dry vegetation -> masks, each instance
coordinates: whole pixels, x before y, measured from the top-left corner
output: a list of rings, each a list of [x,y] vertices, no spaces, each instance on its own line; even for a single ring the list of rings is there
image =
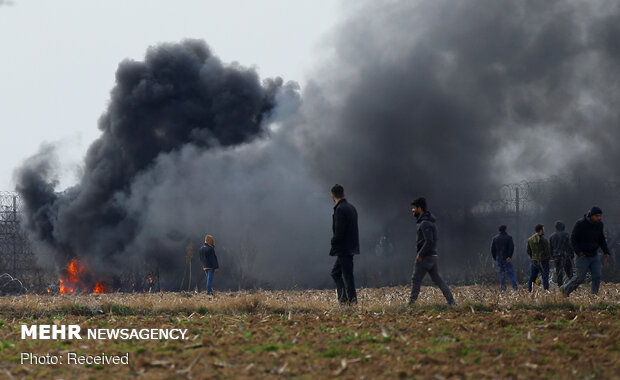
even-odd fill
[[[336,306],[333,290],[263,291],[219,293],[214,297],[192,293],[122,294],[53,296],[29,295],[0,298],[0,377],[84,379],[93,378],[245,378],[264,377],[329,378],[473,378],[620,378],[620,285],[604,283],[598,296],[592,296],[584,286],[567,299],[555,293],[538,290],[531,294],[525,291],[501,293],[494,287],[467,286],[453,289],[459,306],[447,307],[438,288],[424,287],[417,305],[406,307],[408,289],[404,287],[359,290],[360,305],[352,307]],[[19,339],[20,324],[60,323],[80,325],[84,328],[188,328],[189,339],[185,341],[36,341]],[[130,353],[130,364],[126,366],[45,366],[19,365],[20,352],[43,354],[48,352],[63,353],[68,351],[92,355],[102,353]]]

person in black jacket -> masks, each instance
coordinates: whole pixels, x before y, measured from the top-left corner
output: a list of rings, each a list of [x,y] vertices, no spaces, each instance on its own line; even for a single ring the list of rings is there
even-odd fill
[[[556,231],[549,238],[552,259],[554,263],[556,275],[556,279],[558,286],[562,286],[564,273],[566,273],[567,279],[572,278],[572,261],[574,260],[574,256],[570,241],[570,234],[565,231],[565,224],[558,220],[555,224]]]
[[[609,251],[604,234],[604,227],[602,221],[602,209],[594,205],[589,212],[581,219],[576,222],[571,234],[571,241],[574,251],[577,256],[575,264],[576,269],[576,273],[565,285],[560,288],[563,294],[567,296],[585,281],[586,273],[590,270],[592,279],[592,293],[598,294],[600,284],[602,265],[598,255],[598,248],[602,249],[607,262],[609,259]]]
[[[206,275],[206,290],[208,295],[213,295],[212,283],[215,272],[219,271],[219,266],[216,254],[214,248],[214,238],[210,235],[206,235],[205,240],[205,244],[200,248],[199,253],[199,257]]]
[[[337,183],[331,190],[332,198],[335,203],[332,219],[332,224],[333,236],[331,239],[331,249],[329,255],[338,257],[331,271],[331,275],[336,284],[338,301],[342,304],[353,304],[357,303],[357,298],[353,270],[353,256],[360,253],[359,246],[359,235],[357,217],[357,212],[354,206],[346,201],[343,187]]]
[[[518,288],[514,273],[512,261],[511,262],[514,251],[514,245],[512,237],[506,233],[507,226],[502,224],[499,228],[499,234],[493,238],[491,246],[491,252],[493,259],[497,262],[500,279],[501,291],[506,291],[506,282],[504,272],[507,273],[513,288],[516,292]]]
[[[437,230],[435,224],[436,219],[427,209],[427,204],[424,197],[419,197],[412,202],[412,211],[417,220],[417,254],[414,272],[412,276],[412,287],[409,304],[415,303],[419,294],[422,281],[427,272],[432,280],[441,290],[449,305],[454,305],[455,303],[453,296],[449,288],[440,276],[438,270],[436,244],[437,246]]]

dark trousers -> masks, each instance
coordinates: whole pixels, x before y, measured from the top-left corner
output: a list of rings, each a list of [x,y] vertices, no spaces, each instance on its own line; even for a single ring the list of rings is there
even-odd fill
[[[421,261],[416,261],[412,278],[412,287],[410,299],[410,304],[416,301],[419,294],[422,281],[427,272],[430,275],[431,279],[441,290],[449,305],[450,304],[454,304],[454,298],[448,286],[442,279],[438,271],[437,256],[427,256]]]
[[[556,277],[556,279],[558,286],[562,286],[564,282],[564,273],[566,273],[567,281],[572,277],[573,273],[572,263],[570,258],[566,256],[562,255],[562,256],[554,258],[554,262]]]
[[[543,288],[548,291],[549,287],[549,261],[547,260],[545,261],[532,261],[530,271],[530,278],[528,282],[528,289],[531,293],[532,289],[532,284],[535,282],[538,275],[540,273],[542,278]]]
[[[357,298],[353,270],[353,256],[349,255],[344,255],[342,256],[338,256],[334,265],[331,271],[331,275],[336,284],[338,300],[342,303],[357,303]]]

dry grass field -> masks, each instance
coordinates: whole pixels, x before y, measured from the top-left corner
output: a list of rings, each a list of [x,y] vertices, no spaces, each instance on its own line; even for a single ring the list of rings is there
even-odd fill
[[[532,295],[525,291],[501,293],[494,287],[466,286],[453,289],[458,306],[447,307],[438,288],[424,287],[416,306],[406,307],[408,288],[359,289],[359,305],[351,307],[338,307],[332,290],[226,292],[210,297],[203,293],[40,295],[0,297],[0,378],[50,379],[133,378],[155,379],[250,378],[337,378],[524,379],[541,378],[612,379],[620,377],[620,285],[604,283],[598,296],[591,295],[584,286],[567,299],[553,291],[549,293],[537,289]],[[83,328],[188,328],[187,340],[20,340],[20,324],[78,324]],[[91,355],[129,353],[129,365],[33,365],[20,363],[21,352],[63,354],[70,352]]]

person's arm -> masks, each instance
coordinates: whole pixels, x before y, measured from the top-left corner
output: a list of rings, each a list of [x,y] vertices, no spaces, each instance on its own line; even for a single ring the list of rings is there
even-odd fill
[[[204,270],[207,266],[206,253],[204,247],[201,247],[199,251],[199,258],[201,262],[203,269]]]
[[[571,242],[574,252],[577,256],[583,256],[583,253],[578,240],[579,239],[580,231],[580,224],[578,220],[575,225],[571,233]]]
[[[610,253],[605,236],[603,230],[602,230],[600,234],[598,243],[606,257],[607,260],[608,258]]]
[[[526,244],[526,251],[529,257],[531,258],[532,256],[532,252],[530,244],[530,241],[529,238]]]
[[[421,226],[422,232],[424,239],[424,243],[420,249],[418,253],[418,257],[424,257],[428,255],[432,252],[432,248],[434,244],[433,228],[427,220]]]
[[[514,252],[514,243],[512,237],[510,237],[508,243],[508,254],[507,261],[510,262]]]
[[[559,249],[558,244],[558,237],[556,233],[549,238],[550,249],[551,251],[551,256],[554,257]]]
[[[338,207],[335,211],[334,224],[334,234],[331,240],[332,248],[337,245],[341,243],[344,239],[345,234],[346,230],[346,224],[345,215],[344,211],[342,207]]]
[[[545,241],[544,248],[546,254],[545,257],[547,257],[551,258],[551,253],[550,244],[548,240],[546,239],[545,238],[544,243]]]
[[[494,260],[497,260],[496,255],[496,241],[495,237],[492,241],[491,248],[491,253]]]

